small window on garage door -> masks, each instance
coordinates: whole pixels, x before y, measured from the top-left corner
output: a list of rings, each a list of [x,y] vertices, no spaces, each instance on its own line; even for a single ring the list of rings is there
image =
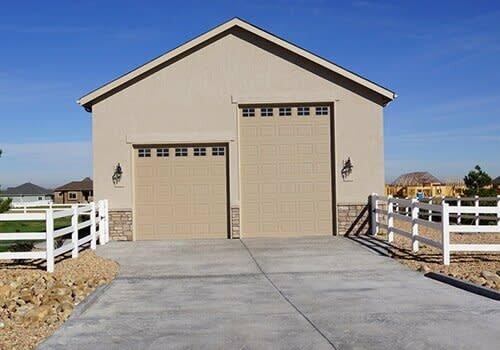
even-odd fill
[[[195,147],[193,150],[193,155],[196,156],[206,156],[206,148],[204,147]]]
[[[224,156],[225,152],[225,147],[213,147],[212,150],[212,156]]]
[[[138,157],[141,158],[147,157],[151,157],[151,149],[149,148],[139,148],[138,151]]]
[[[176,148],[175,151],[175,156],[178,157],[187,157],[188,155],[188,148]]]
[[[158,157],[168,157],[169,155],[169,149],[167,148],[158,148],[156,151],[157,158]]]

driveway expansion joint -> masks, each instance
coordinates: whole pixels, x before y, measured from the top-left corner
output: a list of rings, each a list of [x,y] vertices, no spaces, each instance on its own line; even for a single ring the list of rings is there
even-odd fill
[[[311,319],[304,314],[277,286],[263,269],[256,259],[251,251],[242,239],[239,240],[261,273],[269,283],[284,300],[317,332],[333,349],[338,350],[334,343],[314,324]]]

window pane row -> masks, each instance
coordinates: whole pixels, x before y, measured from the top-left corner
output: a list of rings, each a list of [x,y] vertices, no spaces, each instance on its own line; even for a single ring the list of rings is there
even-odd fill
[[[313,110],[316,116],[322,116],[329,115],[329,106],[318,106],[314,107],[302,106],[296,107],[279,107],[277,110],[279,116],[292,116],[292,108],[296,108],[298,116],[307,116],[311,115],[311,109]],[[259,110],[258,116],[263,117],[272,117],[274,114],[274,109],[271,107],[264,107],[260,108],[242,108],[242,117],[254,117],[257,115],[256,110]]]
[[[188,156],[189,152],[189,148],[184,147],[175,148],[175,157],[184,157]],[[207,156],[207,147],[194,147],[192,152],[193,156]],[[151,148],[138,148],[138,157],[142,158],[147,157],[151,157]],[[169,148],[156,148],[156,157],[169,157],[170,155]],[[212,156],[225,156],[225,147],[212,147]]]

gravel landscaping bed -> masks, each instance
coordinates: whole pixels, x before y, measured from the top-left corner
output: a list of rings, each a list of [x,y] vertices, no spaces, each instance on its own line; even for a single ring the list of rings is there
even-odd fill
[[[0,263],[0,349],[33,349],[42,341],[53,333],[71,314],[74,308],[99,286],[110,283],[117,275],[119,267],[116,262],[99,257],[92,250],[85,250],[75,259],[67,258],[56,263],[55,272],[51,274],[32,264],[21,265]]]
[[[394,242],[390,244],[383,243],[387,238],[387,234],[383,233],[374,237],[378,240],[383,244],[393,258],[415,270],[425,273],[430,272],[439,272],[457,278],[500,291],[500,254],[496,253],[451,253],[451,264],[448,266],[443,265],[441,251],[433,247],[420,243],[420,247],[419,252],[413,253],[411,249],[411,240],[405,237],[395,234]],[[483,233],[465,234],[453,233],[450,238],[451,243],[467,243],[500,244],[500,234],[490,233],[489,234]],[[442,240],[440,232],[420,226],[419,229],[420,235],[438,241]],[[394,226],[409,231],[410,227],[409,223],[395,220]]]

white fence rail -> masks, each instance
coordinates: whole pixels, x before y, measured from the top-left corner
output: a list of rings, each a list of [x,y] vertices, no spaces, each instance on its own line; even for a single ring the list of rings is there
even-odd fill
[[[47,272],[54,272],[54,262],[56,257],[71,250],[73,259],[78,257],[79,248],[83,245],[90,242],[91,249],[96,249],[97,239],[102,246],[109,241],[108,200],[102,200],[96,203],[65,205],[52,205],[48,207],[27,207],[12,209],[7,213],[0,214],[0,222],[13,221],[45,221],[45,232],[26,232],[0,233],[0,241],[45,241],[45,250],[31,251],[0,252],[0,260],[5,259],[9,260],[18,259],[42,259],[46,260]],[[54,220],[71,216],[71,223],[65,227],[54,229]],[[81,237],[80,234],[86,227],[90,228],[85,236]],[[62,241],[62,245],[56,247],[56,243]],[[63,239],[70,236],[71,238]]]
[[[402,199],[371,194],[371,227],[373,236],[380,232],[381,228],[386,230],[388,242],[393,242],[395,233],[408,238],[412,240],[412,251],[418,252],[420,242],[442,250],[444,265],[450,265],[450,252],[500,252],[500,244],[451,244],[450,239],[450,233],[500,233],[500,197],[440,198],[440,204],[433,204],[432,200]],[[441,241],[433,240],[420,234],[419,226],[431,228],[441,233]],[[394,227],[394,218],[411,224],[411,229],[407,231],[400,228]],[[472,205],[464,206],[463,202],[472,201]],[[465,219],[469,219],[469,224],[464,224]],[[487,205],[480,206],[481,202]]]
[[[39,200],[35,201],[29,201],[25,202],[21,201],[15,202],[13,202],[9,205],[13,208],[25,207],[34,206],[48,206],[53,204],[53,201],[51,200]]]

